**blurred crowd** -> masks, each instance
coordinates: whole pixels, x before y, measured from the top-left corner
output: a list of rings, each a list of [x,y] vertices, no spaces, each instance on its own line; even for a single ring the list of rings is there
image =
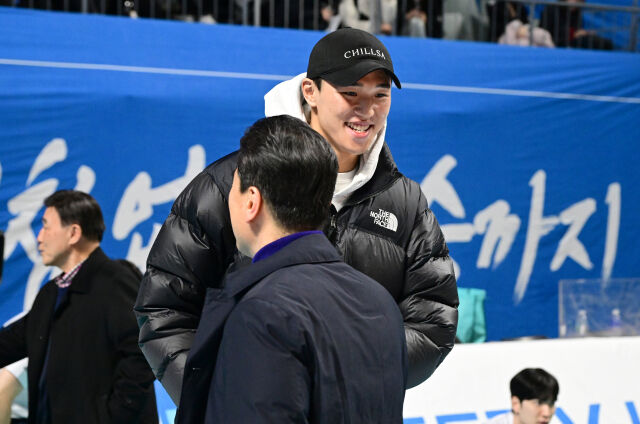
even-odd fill
[[[584,16],[607,13],[591,9],[583,0],[567,0],[556,5],[519,0],[0,0],[0,5],[77,12],[109,14],[161,19],[171,19],[212,24],[223,23],[331,31],[341,27],[352,27],[376,34],[439,38],[457,40],[486,41],[525,46],[589,48],[611,50],[614,46],[605,30],[585,29]]]

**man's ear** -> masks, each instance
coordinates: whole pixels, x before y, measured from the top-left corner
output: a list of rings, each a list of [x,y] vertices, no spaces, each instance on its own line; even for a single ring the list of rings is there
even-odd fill
[[[301,84],[302,93],[307,103],[312,107],[317,107],[317,98],[319,91],[316,85],[312,80],[308,78],[304,78]]]
[[[511,399],[511,403],[512,407],[511,409],[514,414],[514,415],[518,415],[520,411],[521,405],[521,403],[517,396],[512,396]]]
[[[82,229],[79,224],[70,224],[69,227],[70,235],[69,244],[76,244],[81,240],[82,236]]]
[[[246,222],[251,222],[255,221],[262,211],[263,201],[261,194],[257,187],[251,186],[247,188],[244,207],[245,216]]]

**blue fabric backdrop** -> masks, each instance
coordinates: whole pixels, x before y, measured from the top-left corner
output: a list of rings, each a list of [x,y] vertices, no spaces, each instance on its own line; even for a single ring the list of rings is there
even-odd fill
[[[385,38],[404,89],[394,89],[387,139],[401,171],[422,184],[445,232],[459,272],[459,286],[486,289],[488,340],[536,334],[557,336],[558,281],[565,278],[638,277],[640,182],[637,160],[640,149],[640,55],[522,48],[446,41]],[[7,233],[5,273],[0,288],[0,321],[4,321],[27,305],[50,271],[40,264],[35,239],[39,230],[43,198],[57,188],[79,188],[90,191],[102,205],[108,229],[102,247],[113,257],[127,257],[141,266],[157,226],[164,221],[173,199],[191,177],[208,163],[235,149],[244,129],[263,114],[263,96],[275,83],[305,70],[308,53],[322,34],[317,32],[202,25],[30,11],[0,8],[0,228]]]

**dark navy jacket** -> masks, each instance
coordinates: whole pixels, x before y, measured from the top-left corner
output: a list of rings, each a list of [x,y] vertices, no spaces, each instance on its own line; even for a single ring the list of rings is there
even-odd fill
[[[295,240],[271,256],[227,275],[223,289],[208,292],[199,326],[186,365],[176,423],[395,423],[402,423],[402,409],[407,370],[407,356],[403,320],[395,301],[380,284],[344,263],[334,248],[322,234],[312,234]]]

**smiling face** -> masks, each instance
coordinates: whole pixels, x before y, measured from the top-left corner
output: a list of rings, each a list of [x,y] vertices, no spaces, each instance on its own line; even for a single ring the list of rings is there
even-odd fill
[[[362,78],[354,86],[334,86],[323,80],[320,89],[310,80],[306,79],[303,83],[303,93],[312,110],[310,126],[324,137],[335,150],[339,163],[339,172],[345,172],[354,169],[357,164],[358,157],[367,151],[384,125],[390,108],[391,100],[391,89],[389,76],[381,69],[368,74]]]
[[[515,418],[515,424],[545,424],[549,423],[555,412],[555,406],[546,403],[542,403],[535,399],[527,399],[520,401],[515,395],[512,399],[512,408]]]

